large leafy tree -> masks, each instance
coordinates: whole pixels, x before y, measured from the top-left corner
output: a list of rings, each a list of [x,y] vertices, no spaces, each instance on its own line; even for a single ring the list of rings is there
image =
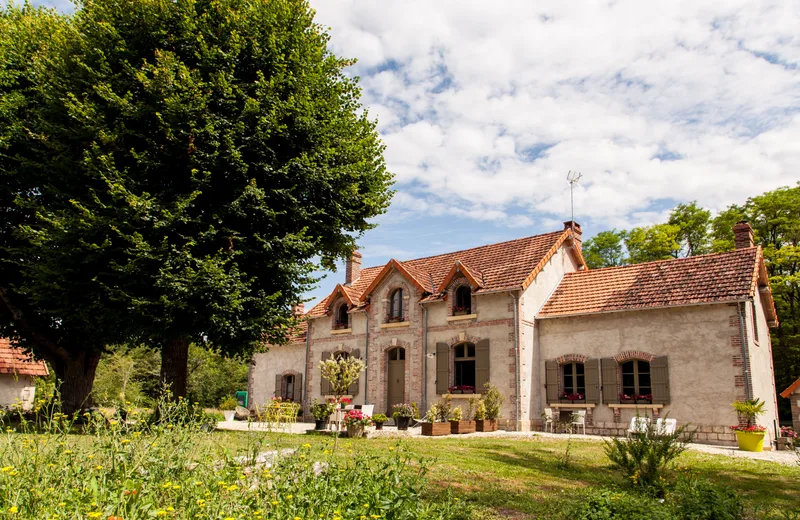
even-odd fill
[[[636,263],[677,258],[680,250],[679,238],[680,227],[669,224],[658,224],[647,227],[637,227],[625,233],[625,244],[628,251],[628,263]]]
[[[32,129],[21,136],[9,172],[25,171],[26,186],[18,187],[15,203],[33,215],[32,222],[16,230],[22,245],[38,258],[24,273],[37,299],[58,308],[102,302],[110,310],[96,309],[98,316],[114,324],[121,335],[162,349],[161,377],[177,395],[185,395],[189,343],[210,344],[228,354],[246,353],[262,340],[281,343],[294,322],[290,307],[312,283],[313,258],[328,266],[351,252],[359,235],[371,226],[369,219],[385,210],[390,198],[391,175],[386,171],[375,125],[361,109],[357,84],[342,73],[352,63],[327,51],[328,36],[313,20],[313,10],[302,0],[84,0],[71,20],[72,33],[41,67],[36,86],[37,110],[28,112],[24,123]],[[73,274],[90,285],[83,298],[73,299],[69,290]]]
[[[678,204],[671,212],[667,224],[678,227],[677,240],[681,247],[679,255],[685,257],[711,252],[709,232],[711,221],[711,212],[698,206],[696,201],[686,204]]]
[[[625,258],[623,246],[624,233],[615,229],[613,230],[600,232],[592,238],[587,240],[582,247],[582,252],[589,268],[596,268],[609,267],[623,265]]]

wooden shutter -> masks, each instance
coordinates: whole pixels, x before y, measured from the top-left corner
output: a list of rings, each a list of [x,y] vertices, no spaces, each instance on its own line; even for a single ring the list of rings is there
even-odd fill
[[[604,403],[614,403],[618,402],[619,391],[617,385],[617,375],[618,363],[612,358],[602,358],[601,363],[602,389],[602,398]]]
[[[662,357],[657,357],[651,361],[650,365],[651,377],[651,384],[654,404],[668,404],[670,400],[669,380],[668,361],[667,355]]]
[[[295,377],[295,381],[293,394],[292,399],[295,403],[302,403],[303,391],[303,375],[298,373]]]
[[[352,384],[348,388],[348,394],[354,396],[359,393],[359,385],[360,375],[359,378]],[[350,356],[356,359],[360,359],[360,349],[356,349],[351,352]]]
[[[441,342],[436,344],[436,394],[444,394],[448,393],[449,383],[449,366],[450,362],[449,357],[449,346],[445,343]]]
[[[546,389],[546,397],[548,403],[554,403],[558,402],[559,396],[558,374],[559,366],[557,362],[552,360],[545,361],[546,377],[545,381]]]
[[[330,395],[331,393],[330,382],[322,376],[320,370],[320,392],[321,396]],[[322,352],[321,358],[323,362],[324,361],[330,359],[331,359],[332,355],[331,351]]]
[[[281,396],[282,386],[283,376],[279,374],[278,373],[275,377],[275,387],[274,396],[277,397],[283,397]]]
[[[588,359],[584,364],[585,392],[586,403],[591,404],[599,404],[600,400],[600,382],[599,375],[600,367],[598,359]]]
[[[490,381],[490,360],[489,339],[482,339],[476,343],[475,360],[475,369],[476,393],[484,393],[485,391],[484,385]]]

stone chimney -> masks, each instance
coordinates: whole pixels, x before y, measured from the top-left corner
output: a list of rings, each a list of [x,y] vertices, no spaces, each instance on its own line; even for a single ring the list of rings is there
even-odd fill
[[[740,249],[749,248],[754,246],[754,234],[751,225],[746,221],[739,221],[733,226],[733,230],[735,239],[735,248]]]
[[[582,232],[580,224],[571,220],[572,221],[564,221],[564,230],[573,229],[574,237],[578,244],[579,247],[582,241],[581,236],[582,238]]]
[[[358,251],[354,251],[352,255],[346,262],[346,272],[345,285],[349,285],[355,280],[359,278],[361,269],[362,260],[362,255]]]
[[[297,304],[292,307],[293,314],[296,316],[300,316],[304,314],[305,314],[304,303],[299,303],[301,304]]]

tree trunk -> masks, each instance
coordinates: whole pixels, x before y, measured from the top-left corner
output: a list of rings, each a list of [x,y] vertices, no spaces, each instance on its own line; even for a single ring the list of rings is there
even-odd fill
[[[171,339],[165,343],[161,351],[161,367],[160,378],[162,383],[169,386],[172,398],[182,397],[186,397],[189,340],[185,337]]]
[[[89,408],[91,404],[91,392],[101,354],[94,352],[83,352],[66,359],[57,358],[51,361],[57,380],[61,403],[63,413],[69,414]]]

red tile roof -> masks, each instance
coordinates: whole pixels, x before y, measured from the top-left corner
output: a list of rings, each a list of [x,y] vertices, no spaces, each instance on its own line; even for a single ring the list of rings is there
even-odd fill
[[[360,301],[366,299],[382,277],[395,268],[409,278],[413,284],[423,288],[426,294],[434,293],[450,272],[457,261],[469,267],[470,273],[481,281],[481,287],[476,290],[476,294],[524,288],[528,282],[557,250],[559,246],[572,236],[572,230],[563,230],[465,250],[401,262],[393,259],[385,265],[361,269],[360,276],[350,286],[351,294],[357,294]],[[329,299],[335,294],[334,292],[307,313],[308,318],[325,315]],[[433,294],[429,301],[436,298],[439,294]],[[583,264],[583,259],[579,256],[579,262]]]
[[[782,392],[778,395],[780,395],[785,398],[789,398],[796,389],[800,388],[800,378],[799,378]]]
[[[754,247],[728,252],[625,266],[575,272],[566,274],[556,290],[539,313],[539,317],[553,317],[696,304],[742,301],[752,298],[760,280],[762,286],[769,283],[760,279],[760,269],[763,259],[760,248]],[[770,296],[764,305],[773,308]]]
[[[35,361],[21,349],[12,347],[9,340],[5,338],[0,338],[0,373],[5,374],[11,374],[37,376],[47,376],[49,373],[46,364],[42,361]]]

